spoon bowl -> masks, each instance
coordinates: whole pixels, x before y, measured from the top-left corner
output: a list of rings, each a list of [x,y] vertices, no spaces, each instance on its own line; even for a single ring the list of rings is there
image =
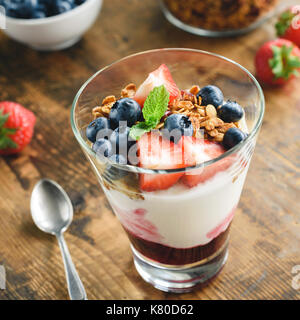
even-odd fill
[[[73,218],[73,209],[72,204],[68,196],[64,190],[55,182],[51,180],[47,179],[41,179],[35,186],[32,193],[31,200],[31,209],[32,217],[34,221],[38,228],[47,233],[55,235],[59,233],[64,232],[69,226]]]

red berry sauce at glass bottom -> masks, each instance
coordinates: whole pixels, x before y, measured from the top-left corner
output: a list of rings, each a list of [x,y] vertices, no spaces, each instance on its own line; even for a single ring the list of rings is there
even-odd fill
[[[207,233],[207,238],[213,239],[206,244],[188,248],[175,248],[152,241],[146,240],[142,238],[143,233],[147,233],[148,238],[152,236],[154,240],[159,236],[155,227],[150,224],[146,225],[142,222],[145,211],[142,209],[135,210],[132,214],[138,217],[136,221],[131,221],[135,226],[130,230],[123,226],[132,244],[136,250],[146,257],[160,263],[170,265],[183,265],[198,262],[211,256],[223,247],[226,242],[228,235],[232,218],[233,218],[236,207],[234,207],[232,211],[228,214],[224,220],[217,225],[214,229]],[[134,228],[137,231],[138,235],[133,232]],[[117,209],[119,213],[121,210]]]
[[[229,232],[230,224],[226,230],[207,244],[191,248],[183,249],[174,248],[157,243],[145,240],[132,234],[132,233],[125,229],[132,244],[137,251],[146,257],[150,259],[163,264],[172,265],[184,265],[200,261],[204,259],[209,257],[215,253],[223,246],[226,241]]]

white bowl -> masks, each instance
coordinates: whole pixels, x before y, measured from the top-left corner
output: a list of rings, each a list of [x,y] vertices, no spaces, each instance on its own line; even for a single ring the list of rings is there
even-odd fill
[[[2,31],[13,39],[29,46],[37,50],[42,50],[46,51],[66,49],[79,41],[82,36],[92,25],[95,21],[98,15],[102,5],[102,0],[87,0],[86,2],[71,10],[62,14],[50,17],[39,19],[21,19],[6,17],[6,28]]]

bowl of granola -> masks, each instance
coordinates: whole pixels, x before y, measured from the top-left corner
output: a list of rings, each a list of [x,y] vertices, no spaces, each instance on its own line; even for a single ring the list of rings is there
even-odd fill
[[[277,5],[280,0],[246,0],[242,1],[230,0],[187,0],[183,1],[179,0],[160,0],[162,10],[167,20],[176,26],[188,32],[198,35],[214,37],[239,35],[251,31],[275,14]]]

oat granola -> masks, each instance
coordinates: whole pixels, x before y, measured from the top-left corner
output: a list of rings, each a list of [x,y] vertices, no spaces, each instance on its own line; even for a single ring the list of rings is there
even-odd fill
[[[238,122],[227,123],[218,117],[216,108],[213,105],[201,106],[201,97],[197,98],[197,94],[200,90],[199,86],[195,85],[188,90],[182,91],[180,98],[173,101],[168,107],[167,113],[176,113],[185,114],[191,120],[194,130],[194,136],[199,137],[201,134],[201,128],[205,138],[211,140],[222,143],[224,135],[228,129],[235,127],[239,128]],[[117,100],[115,96],[111,95],[104,98],[100,106],[93,108],[92,112],[94,119],[100,117],[108,117],[111,108]],[[133,97],[136,91],[136,84],[131,83],[121,90],[120,98],[127,97]],[[165,118],[163,117],[155,129],[161,129],[164,125]]]
[[[163,0],[163,2],[170,12],[177,18],[186,24],[201,28],[208,30],[220,31],[225,30],[230,30],[246,28],[275,7],[278,1],[279,0],[198,0]]]

